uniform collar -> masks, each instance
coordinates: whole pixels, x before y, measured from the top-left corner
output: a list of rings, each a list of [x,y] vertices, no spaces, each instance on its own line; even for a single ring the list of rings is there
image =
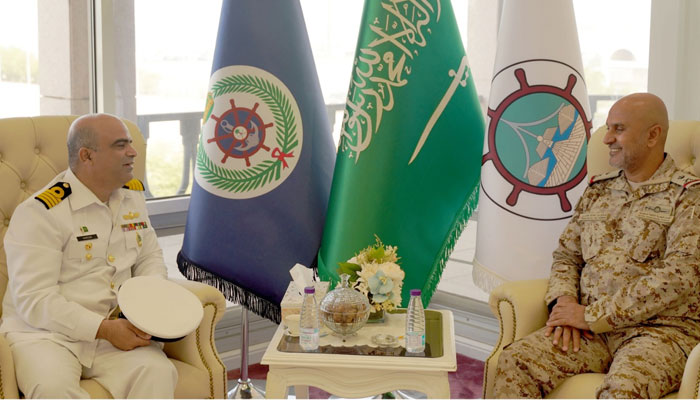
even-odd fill
[[[651,177],[646,181],[636,190],[632,190],[623,172],[612,183],[610,187],[612,189],[625,191],[633,193],[639,197],[646,195],[644,194],[656,193],[667,190],[673,175],[678,170],[673,159],[666,152],[664,160]]]
[[[105,205],[88,187],[83,184],[70,168],[68,168],[64,176],[65,181],[71,185],[72,193],[69,198],[72,210],[77,210],[92,204]],[[124,195],[121,190],[115,190],[111,195],[109,201],[111,205],[114,202],[121,202]]]

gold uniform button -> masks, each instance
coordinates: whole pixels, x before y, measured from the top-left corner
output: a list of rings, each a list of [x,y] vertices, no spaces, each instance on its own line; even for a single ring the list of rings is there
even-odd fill
[[[89,253],[87,253],[85,257],[88,261],[92,259],[92,255]]]
[[[114,289],[115,285],[114,286],[114,282],[110,282],[110,285],[111,289]]]
[[[85,249],[87,250],[91,250],[92,248],[92,243],[86,243],[85,245]]]
[[[115,258],[114,256],[110,255],[108,257],[108,261],[110,262],[114,262]]]

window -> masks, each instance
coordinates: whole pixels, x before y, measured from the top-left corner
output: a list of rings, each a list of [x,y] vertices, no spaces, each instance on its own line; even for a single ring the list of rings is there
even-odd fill
[[[103,60],[98,59],[98,73],[103,72],[102,93],[103,109],[135,121],[148,142],[148,156],[146,162],[146,176],[147,196],[157,198],[188,194],[191,190],[195,152],[215,45],[221,1],[180,2],[174,7],[171,1],[155,0],[151,1],[126,1],[112,2],[112,7],[98,11],[97,41],[102,50]]]
[[[631,93],[646,91],[648,78],[651,0],[574,0],[576,19],[586,81],[593,114],[593,129],[603,126],[609,109],[616,99]]]
[[[40,106],[39,99],[38,26],[37,0],[32,1],[16,2],[9,0],[0,0],[0,118],[33,115],[39,114]]]

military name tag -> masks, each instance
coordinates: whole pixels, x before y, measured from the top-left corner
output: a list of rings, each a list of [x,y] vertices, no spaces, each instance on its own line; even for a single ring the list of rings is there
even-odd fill
[[[664,224],[668,224],[672,222],[674,217],[672,209],[667,205],[648,205],[650,206],[645,206],[643,210],[638,213],[639,216],[644,219],[650,220]]]
[[[590,212],[586,213],[583,213],[579,215],[579,220],[582,221],[602,221],[606,220],[610,218],[610,214],[603,212]]]
[[[88,235],[78,236],[77,239],[80,243],[80,241],[93,240],[98,238],[99,237],[95,234],[92,234]]]

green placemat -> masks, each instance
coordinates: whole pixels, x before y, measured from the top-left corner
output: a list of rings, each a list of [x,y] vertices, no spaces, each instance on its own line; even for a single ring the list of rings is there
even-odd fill
[[[426,326],[426,347],[423,354],[415,354],[407,355],[404,346],[388,347],[373,347],[366,345],[346,346],[340,347],[328,345],[321,346],[312,353],[335,354],[368,355],[377,356],[404,356],[434,358],[442,357],[444,353],[442,328],[443,324],[441,312],[433,310],[425,310]],[[306,352],[299,346],[299,338],[283,335],[277,347],[278,351],[286,352],[299,353]],[[393,314],[405,314],[407,309],[398,309],[391,312]]]

